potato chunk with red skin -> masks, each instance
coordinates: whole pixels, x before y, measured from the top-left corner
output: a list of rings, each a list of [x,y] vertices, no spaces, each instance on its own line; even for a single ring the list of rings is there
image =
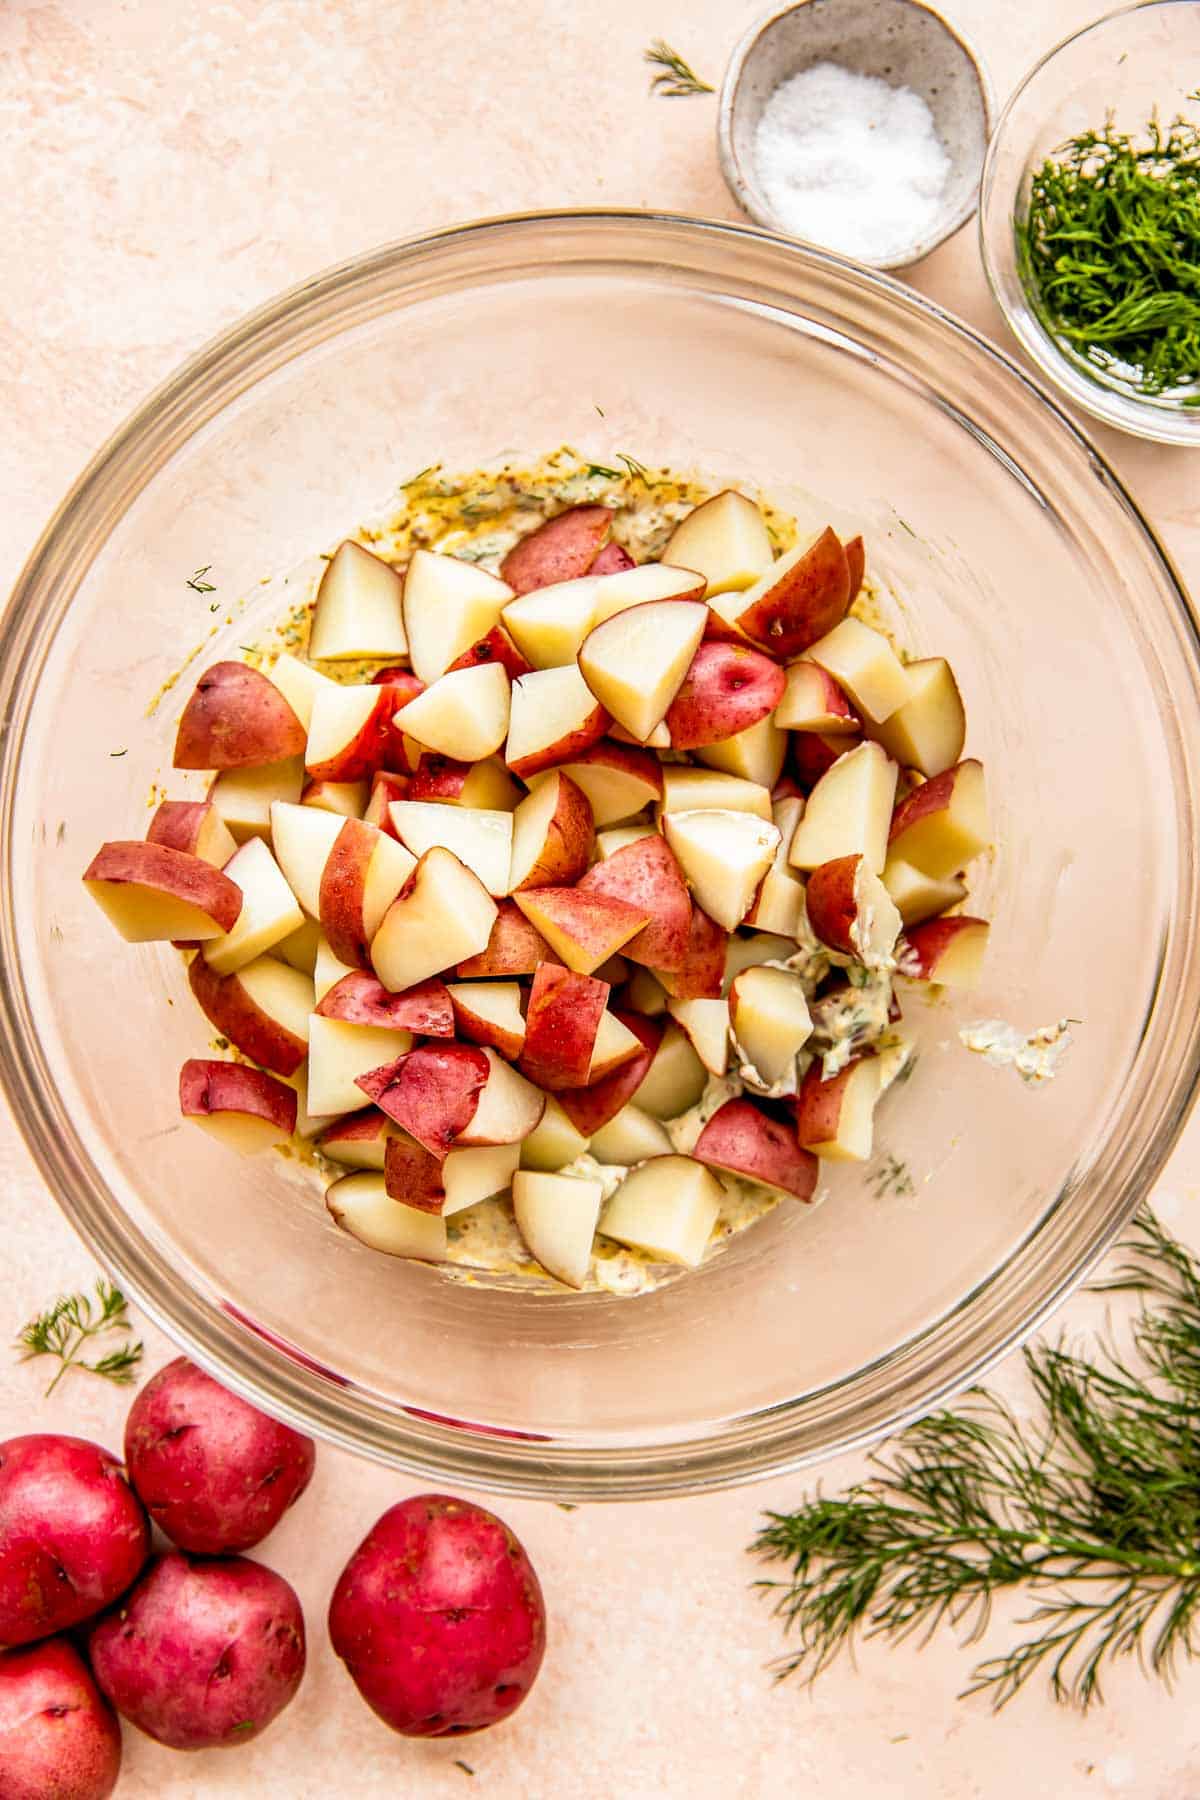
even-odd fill
[[[710,640],[701,644],[665,717],[673,750],[685,750],[710,745],[748,730],[772,713],[786,691],[786,672],[768,656],[743,644]]]
[[[441,1495],[418,1495],[391,1508],[377,1522],[346,1565],[331,1599],[328,1622],[331,1643],[367,1704],[390,1728],[408,1737],[440,1737],[478,1732],[510,1716],[532,1688],[541,1665],[545,1644],[545,1607],[538,1579],[522,1545],[498,1517],[471,1503]]]
[[[609,537],[614,516],[612,508],[596,505],[580,505],[555,515],[519,541],[505,556],[500,567],[501,578],[519,595],[550,585],[579,578],[591,570]]]
[[[240,662],[228,661],[215,664],[200,677],[179,722],[174,753],[174,766],[186,769],[227,769],[280,761],[304,752],[307,739],[306,728],[278,688],[264,674]]]

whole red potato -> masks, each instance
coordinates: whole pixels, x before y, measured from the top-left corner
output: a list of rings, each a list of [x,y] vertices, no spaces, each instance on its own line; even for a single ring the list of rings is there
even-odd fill
[[[351,1557],[335,1588],[328,1617],[331,1642],[367,1703],[392,1729],[412,1737],[455,1735],[482,1730],[509,1716],[528,1694],[538,1674],[545,1648],[545,1610],[540,1584],[523,1547],[502,1521],[475,1504],[440,1495],[421,1495],[394,1506],[381,1517]]]
[[[314,1470],[314,1441],[277,1422],[234,1395],[184,1357],[165,1365],[141,1391],[129,1411],[125,1433],[125,1457],[129,1478],[155,1524],[182,1549],[207,1555],[247,1550],[264,1539],[307,1486]]]
[[[293,1699],[303,1675],[306,1657],[304,1619],[298,1598],[282,1576],[241,1556],[198,1561],[174,1550],[155,1558],[123,1602],[91,1628],[88,1646],[93,1673],[100,1688],[120,1714],[155,1740],[182,1751],[235,1746],[255,1739]]]
[[[29,1643],[84,1621],[110,1605],[136,1578],[149,1553],[149,1529],[145,1514],[115,1458],[97,1444],[71,1437],[40,1433],[0,1442],[0,1649]]]
[[[119,1723],[99,1693],[82,1658],[67,1640],[56,1638],[0,1655],[0,1794],[7,1800],[108,1800],[116,1786],[121,1760],[121,1739]]]

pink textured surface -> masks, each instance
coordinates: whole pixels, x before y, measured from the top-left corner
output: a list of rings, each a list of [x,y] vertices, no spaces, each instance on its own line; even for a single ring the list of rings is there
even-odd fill
[[[519,9],[468,0],[202,0],[198,6],[134,4],[132,0],[6,0],[0,11],[0,96],[7,178],[0,186],[0,231],[8,248],[0,345],[0,580],[6,587],[70,478],[145,392],[213,332],[289,283],[379,241],[497,211],[598,202],[735,216],[716,168],[713,100],[651,101],[640,51],[659,31],[716,83],[733,42],[759,9],[753,0],[670,0],[652,17],[632,0],[531,0]],[[265,1546],[265,1557],[299,1588],[310,1624],[311,1658],[303,1692],[283,1722],[242,1752],[180,1757],[128,1732],[121,1800],[204,1800],[264,1793],[302,1800],[489,1795],[515,1800],[831,1795],[840,1799],[1077,1800],[1123,1792],[1143,1800],[1187,1800],[1200,1793],[1200,1668],[1185,1672],[1173,1700],[1128,1667],[1109,1681],[1109,1705],[1084,1721],[1033,1691],[996,1721],[981,1700],[955,1701],[968,1661],[945,1633],[926,1651],[868,1649],[808,1694],[770,1683],[764,1667],[780,1645],[743,1551],[763,1507],[785,1507],[806,1485],[794,1478],[707,1500],[619,1509],[492,1501],[531,1551],[550,1607],[547,1661],[535,1694],[510,1725],[466,1744],[402,1743],[366,1711],[324,1641],[323,1613],[340,1565],[377,1515],[417,1485],[324,1451],[311,1489]],[[38,1181],[15,1129],[0,1121],[0,1203],[7,1262],[0,1338],[58,1291],[90,1281],[95,1271]],[[1095,431],[1195,587],[1200,587],[1200,524],[1194,458]],[[112,1388],[74,1377],[43,1407],[41,1370],[0,1357],[0,1435],[57,1427],[119,1446],[126,1398]],[[1037,54],[1098,11],[1094,0],[1013,9],[1000,0],[957,0],[952,15],[984,55],[1001,99]],[[911,275],[912,282],[987,332],[1002,335],[968,227]],[[1192,1126],[1158,1191],[1163,1217],[1199,1244],[1200,1128]],[[170,1345],[146,1329],[148,1370],[168,1360]],[[1086,1324],[1097,1304],[1081,1297],[1065,1310],[1068,1328]],[[821,1473],[832,1488],[862,1466],[848,1458]],[[1010,1363],[1001,1380],[1019,1398],[1019,1370]]]

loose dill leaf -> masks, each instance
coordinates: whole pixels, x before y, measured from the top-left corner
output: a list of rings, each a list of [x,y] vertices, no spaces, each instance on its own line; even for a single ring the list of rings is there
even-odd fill
[[[878,1199],[890,1194],[899,1197],[910,1197],[916,1190],[907,1165],[892,1153],[887,1151],[878,1166],[868,1172],[867,1179]]]
[[[109,753],[111,758],[122,758],[128,754],[128,750],[127,747],[112,751]]]
[[[620,480],[624,478],[622,470],[589,462],[584,469],[585,478]]]
[[[210,593],[216,591],[215,584],[208,582],[205,578],[211,571],[212,565],[206,565],[196,570],[186,583],[187,587],[200,594]]]
[[[460,1769],[469,1777],[474,1777],[476,1773],[475,1768],[462,1759],[454,1759],[454,1766]]]
[[[661,38],[656,38],[643,53],[643,60],[660,71],[650,81],[650,92],[661,97],[691,97],[715,92],[714,88],[700,78],[678,52]]]
[[[1137,390],[1151,396],[1200,380],[1200,126],[1179,117],[1166,129],[1152,117],[1140,142],[1111,125],[1070,138],[1042,162],[1033,175],[1027,215],[1015,224],[1022,275],[1049,328],[1099,366],[1125,365]]]
[[[111,1333],[130,1330],[127,1303],[121,1291],[102,1277],[96,1281],[95,1300],[82,1293],[59,1297],[49,1308],[26,1324],[18,1334],[17,1346],[22,1352],[21,1361],[52,1355],[62,1364],[44,1392],[48,1396],[70,1368],[76,1368],[124,1386],[131,1383],[144,1349],[140,1341],[129,1340],[91,1362],[82,1359],[81,1352],[92,1339]]]
[[[790,1565],[786,1579],[759,1581],[796,1644],[776,1667],[780,1677],[798,1673],[811,1682],[857,1639],[926,1640],[941,1623],[956,1627],[969,1645],[987,1629],[993,1597],[1011,1588],[1030,1599],[1016,1643],[976,1664],[964,1692],[985,1692],[998,1710],[1036,1674],[1045,1673],[1055,1699],[1085,1708],[1102,1698],[1102,1675],[1111,1664],[1129,1655],[1168,1684],[1181,1661],[1200,1653],[1200,1401],[1200,1263],[1145,1211],[1131,1229],[1127,1259],[1103,1287],[1139,1289],[1146,1297],[1132,1330],[1134,1368],[1110,1345],[1088,1360],[1059,1343],[1034,1345],[1023,1353],[1043,1417],[1026,1426],[996,1394],[977,1388],[954,1410],[938,1411],[891,1439],[872,1459],[873,1473],[838,1499],[816,1493],[792,1513],[771,1513],[752,1547],[764,1559]]]

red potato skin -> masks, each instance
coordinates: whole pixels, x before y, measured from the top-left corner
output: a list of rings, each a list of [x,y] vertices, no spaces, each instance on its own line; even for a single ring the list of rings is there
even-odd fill
[[[614,514],[612,508],[596,505],[581,505],[569,509],[542,524],[511,549],[500,564],[500,576],[519,595],[553,584],[577,578],[590,572],[610,534]]]
[[[663,790],[662,767],[655,752],[642,747],[624,744],[611,740],[598,743],[572,759],[583,766],[591,765],[615,768],[642,778],[647,786],[645,805],[661,799]]]
[[[511,679],[533,672],[533,665],[526,660],[509,635],[501,626],[495,626],[483,637],[461,654],[449,667],[448,672],[496,662],[505,669]]]
[[[889,833],[889,843],[893,842],[905,831],[929,815],[942,810],[949,805],[960,771],[967,766],[967,762],[960,763],[917,785],[895,808]],[[980,766],[972,759],[966,759],[975,767]]]
[[[362,912],[362,903],[369,865],[377,842],[377,830],[362,821],[348,819],[335,840],[322,871],[319,893],[319,912],[320,922],[334,956],[343,963],[364,971],[370,968],[369,949]]]
[[[367,1704],[396,1732],[413,1737],[445,1737],[481,1731],[512,1715],[534,1685],[543,1659],[546,1632],[545,1607],[539,1582],[523,1546],[498,1518],[476,1505],[441,1495],[420,1495],[386,1511],[354,1553],[334,1589],[328,1620],[331,1643]]]
[[[563,771],[559,770],[558,798],[541,852],[533,867],[519,884],[520,891],[539,886],[568,885],[579,882],[585,873],[594,837],[594,825],[591,805],[584,793]]]
[[[0,1650],[25,1645],[88,1620],[113,1601],[136,1579],[149,1553],[149,1529],[145,1514],[116,1459],[99,1446],[80,1438],[36,1433],[0,1442]]]
[[[828,526],[794,567],[737,617],[738,628],[748,637],[775,656],[787,657],[799,654],[840,623],[848,608],[850,597],[850,576],[846,554],[834,531]]]
[[[473,764],[459,761],[431,752],[423,752],[410,780],[407,798],[414,801],[435,802],[453,802],[457,799],[473,769]]]
[[[534,973],[541,963],[554,960],[548,943],[509,898],[497,901],[498,910],[486,950],[458,964],[456,974],[461,979],[509,977]]]
[[[395,691],[388,717],[388,728],[384,733],[381,751],[381,766],[384,771],[403,776],[410,772],[411,766],[401,733],[390,728],[390,722],[396,711],[425,691],[425,684],[410,671],[397,665],[380,670],[373,678],[373,684],[387,687]],[[404,797],[393,794],[392,798]]]
[[[330,1142],[342,1142],[373,1141],[383,1134],[389,1123],[377,1108],[372,1108],[346,1115],[324,1129],[316,1141],[318,1150]]]
[[[391,821],[389,808],[392,801],[401,801],[410,797],[411,777],[382,768],[373,778],[369,799],[363,814],[363,822],[373,825],[387,835],[398,841],[398,836]]]
[[[822,1077],[822,1065],[819,1059],[808,1068],[797,1095],[786,1102],[795,1120],[797,1138],[802,1146],[827,1142],[836,1137],[842,1109],[844,1090],[851,1075],[863,1057],[853,1057],[838,1074],[825,1081]]]
[[[315,782],[328,780],[337,783],[361,780],[372,781],[376,772],[385,765],[391,739],[395,738],[403,756],[403,741],[392,728],[393,715],[405,702],[396,684],[384,684],[380,689],[379,699],[356,733],[330,757],[306,766],[309,778]]]
[[[732,1099],[719,1108],[704,1127],[692,1151],[694,1159],[711,1167],[742,1175],[788,1193],[802,1202],[811,1201],[818,1180],[819,1160],[800,1145],[795,1126],[770,1116],[745,1099]]]
[[[865,573],[865,545],[861,535],[857,535],[843,543],[849,577],[849,602],[852,603],[862,589]]]
[[[231,1393],[182,1356],[163,1367],[137,1395],[127,1418],[123,1448],[130,1480],[154,1524],[180,1548],[197,1554],[218,1555],[250,1549],[264,1539],[309,1485],[316,1460],[313,1440],[274,1420]]]
[[[588,573],[597,576],[624,572],[636,566],[634,558],[616,541],[610,539],[590,566]]]
[[[605,736],[613,721],[604,708],[597,704],[575,731],[554,743],[513,761],[506,761],[511,773],[523,780],[556,766],[576,760]]]
[[[102,845],[83,876],[83,880],[136,884],[164,890],[203,909],[223,931],[231,930],[241,912],[243,896],[237,884],[220,870],[191,853],[143,840],[115,840]]]
[[[582,1087],[586,1082],[592,1052],[610,991],[609,984],[589,976],[579,975],[550,961],[541,963],[535,973],[527,1007],[525,1045],[517,1066],[528,1079],[549,1092]]]
[[[458,1034],[469,1042],[493,1048],[510,1062],[519,1056],[524,1042],[523,1038],[472,1011],[468,1003],[456,995],[452,999],[455,1026]]]
[[[719,998],[723,992],[726,957],[730,934],[693,902],[687,950],[682,966],[674,971],[656,967],[653,972],[668,994],[677,999],[706,998]]]
[[[389,1196],[416,1209],[435,1214],[441,1214],[445,1203],[443,1160],[435,1156],[422,1145],[411,1139],[389,1138],[385,1146],[385,1187]]]
[[[856,880],[861,857],[856,853],[823,863],[809,875],[806,890],[806,902],[809,921],[816,936],[829,947],[841,953],[851,955],[856,953],[851,931],[857,919]]]
[[[585,1087],[558,1092],[559,1103],[577,1130],[590,1137],[600,1130],[634,1097],[650,1068],[664,1032],[663,1023],[626,1010],[614,1009],[614,1015],[636,1035],[642,1046],[641,1051],[619,1066],[608,1075]]]
[[[285,1136],[294,1132],[297,1114],[297,1096],[295,1090],[262,1071],[243,1064],[212,1059],[188,1059],[180,1068],[180,1112],[187,1116],[226,1111],[252,1112],[275,1122]]]
[[[378,1069],[358,1077],[357,1084],[382,1111],[437,1158],[442,1159],[474,1118],[481,1092],[488,1079],[491,1068],[483,1051],[472,1046],[424,1044]]]
[[[392,993],[372,975],[357,971],[343,977],[324,994],[316,1009],[318,1015],[350,1023],[393,1029],[406,1029],[418,1035],[439,1038],[453,1038],[455,1034],[454,1014],[449,993],[443,981],[432,978],[402,992]]]
[[[385,686],[395,690],[396,694],[395,706],[396,710],[418,696],[425,691],[425,684],[411,671],[399,665],[392,665],[378,671],[372,678],[372,685]]]
[[[913,974],[916,979],[936,981],[938,967],[947,949],[962,932],[988,931],[989,927],[987,921],[967,915],[958,914],[948,917],[937,917],[907,929],[902,940],[905,972]]]
[[[607,895],[651,914],[650,923],[622,946],[622,955],[646,966],[678,972],[688,961],[693,909],[690,894],[676,858],[664,839],[654,834],[628,845],[591,869],[578,883],[578,890]]]
[[[857,747],[864,740],[858,735],[834,735],[805,732],[792,732],[790,736],[791,759],[793,771],[802,791],[807,794],[840,756]]]
[[[207,801],[168,801],[161,802],[154,814],[146,834],[146,841],[195,855],[195,847],[204,824],[213,810],[212,803]]]
[[[232,1747],[254,1740],[293,1699],[304,1673],[306,1657],[304,1618],[297,1595],[281,1576],[251,1560],[235,1556],[201,1560],[175,1550],[155,1558],[125,1600],[91,1628],[87,1647],[98,1687],[123,1717],[156,1741],[182,1751]]]
[[[227,769],[280,760],[303,753],[307,736],[305,728],[278,688],[264,674],[239,662],[225,661],[215,664],[200,677],[179,722],[174,752],[174,767],[186,769]]]
[[[602,949],[601,962],[623,948],[632,934],[649,922],[650,912],[646,904],[635,905],[579,883],[576,887],[546,886],[522,891],[522,900],[541,911],[551,925],[561,930],[572,942],[586,948],[590,955]]]
[[[755,726],[779,705],[786,686],[786,672],[770,658],[744,644],[708,641],[700,644],[682,684],[665,717],[673,749],[686,750],[717,742]]]
[[[292,1075],[307,1056],[307,1043],[259,1011],[239,982],[237,974],[222,977],[214,972],[202,955],[196,955],[189,964],[188,979],[193,996],[209,1021],[252,1061],[281,1076]]]
[[[57,1638],[0,1655],[0,1792],[6,1800],[108,1800],[116,1788],[121,1762],[121,1738],[118,1720],[101,1696],[82,1658],[68,1640]]]

